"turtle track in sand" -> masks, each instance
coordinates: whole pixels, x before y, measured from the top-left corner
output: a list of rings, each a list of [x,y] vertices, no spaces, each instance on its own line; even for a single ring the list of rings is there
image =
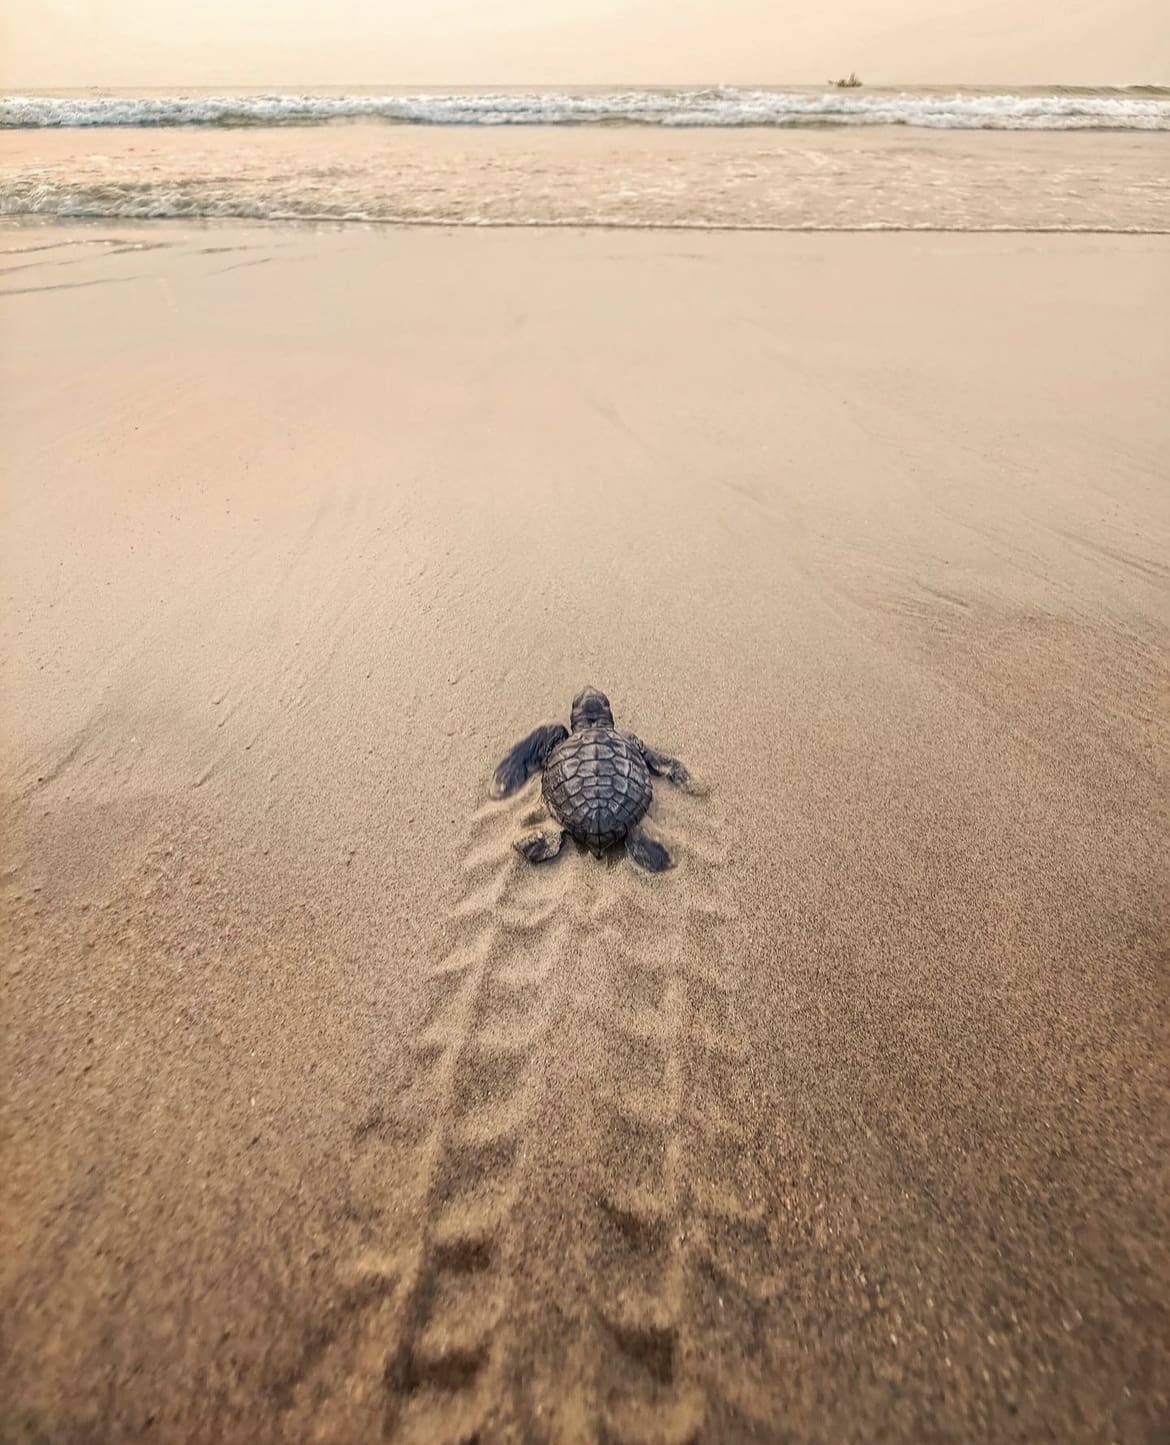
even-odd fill
[[[714,799],[685,799],[664,786],[663,827],[678,850],[679,872],[654,879],[620,856],[607,865],[576,853],[535,868],[517,858],[510,844],[539,808],[537,781],[509,804],[488,804],[475,814],[441,954],[429,973],[424,1017],[390,1124],[368,1120],[357,1128],[358,1154],[337,1292],[289,1395],[288,1423],[305,1439],[491,1440],[685,1441],[732,1428],[743,1434],[767,1418],[763,1325],[771,1250],[764,1200],[752,1170],[752,1130],[735,1104],[747,1096],[750,1058],[736,1026],[737,984],[744,942],[728,875],[724,824]],[[759,1340],[761,1360],[744,1359],[744,1341]]]
[[[620,1075],[599,1068],[588,1092],[595,1138],[580,1179],[591,1208],[578,1255],[578,1276],[595,1310],[580,1342],[591,1361],[593,1432],[598,1439],[615,1442],[682,1442],[705,1438],[744,1438],[773,1419],[767,1381],[765,1312],[777,1288],[767,1271],[773,1254],[764,1184],[756,1173],[753,1125],[738,1105],[750,1096],[750,1052],[737,1014],[745,941],[728,867],[727,829],[713,799],[692,802],[687,836],[671,829],[693,886],[659,910],[652,880],[631,872],[596,890],[589,917],[606,945],[587,1022],[603,1044],[596,1056],[623,1060]],[[641,909],[630,908],[630,893],[641,899]]]

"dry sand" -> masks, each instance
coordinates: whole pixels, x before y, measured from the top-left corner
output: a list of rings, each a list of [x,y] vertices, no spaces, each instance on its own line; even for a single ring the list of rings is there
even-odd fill
[[[1160,903],[1170,534],[1166,240],[1151,239],[8,228],[0,235],[4,500],[5,1106],[3,1440],[215,1442],[425,1440],[1147,1441],[1168,1406],[1166,914]],[[653,812],[680,865],[657,879],[574,851],[531,869],[510,848],[537,796],[487,804],[489,770],[518,734],[560,716],[585,680],[609,690],[622,724],[683,757],[713,788],[707,799],[659,788]]]

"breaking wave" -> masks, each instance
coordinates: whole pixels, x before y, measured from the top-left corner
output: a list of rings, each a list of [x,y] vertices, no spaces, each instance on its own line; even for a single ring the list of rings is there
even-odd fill
[[[415,125],[558,125],[629,124],[685,127],[787,127],[895,125],[955,130],[1170,130],[1170,99],[1161,90],[1063,91],[1028,94],[870,92],[861,96],[834,90],[822,93],[719,88],[695,90],[644,90],[588,93],[376,94],[317,95],[277,94],[120,97],[0,96],[0,128],[314,125],[360,118]]]

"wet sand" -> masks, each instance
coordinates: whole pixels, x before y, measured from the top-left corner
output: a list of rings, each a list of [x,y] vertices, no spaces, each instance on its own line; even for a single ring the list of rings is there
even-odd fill
[[[3,483],[5,1073],[2,1438],[59,1442],[460,1440],[1147,1441],[1170,1401],[1165,818],[1170,430],[1164,403],[1170,246],[1161,238],[682,235],[9,227],[0,234],[0,425]],[[712,789],[703,799],[658,786],[652,816],[679,864],[662,878],[577,853],[531,869],[511,849],[538,796],[488,803],[490,769],[516,736],[559,717],[586,680],[609,691],[621,725],[682,758]]]

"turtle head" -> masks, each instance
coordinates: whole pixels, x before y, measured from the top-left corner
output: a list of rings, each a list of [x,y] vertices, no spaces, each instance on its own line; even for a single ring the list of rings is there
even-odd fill
[[[605,726],[612,727],[614,722],[611,706],[608,698],[595,688],[586,687],[574,698],[571,714],[571,724],[573,731],[596,726]]]

